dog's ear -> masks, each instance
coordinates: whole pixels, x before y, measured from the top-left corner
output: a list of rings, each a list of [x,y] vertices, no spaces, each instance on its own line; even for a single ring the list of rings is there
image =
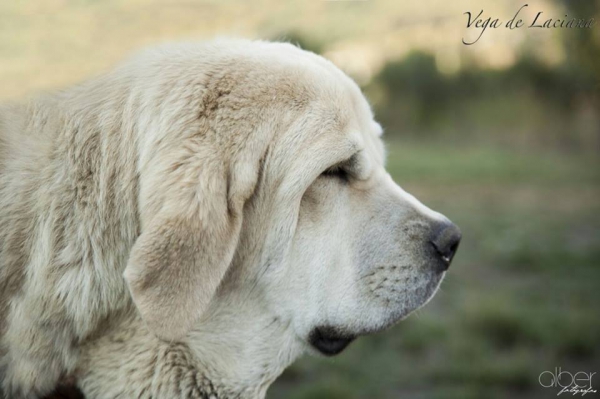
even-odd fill
[[[155,170],[152,177],[141,190],[141,198],[160,195],[160,204],[147,204],[142,220],[142,230],[132,250],[124,275],[129,287],[135,305],[149,329],[158,337],[167,340],[175,340],[183,337],[207,308],[222,280],[232,260],[238,240],[241,227],[243,204],[253,191],[257,178],[254,166],[242,167],[244,178],[237,177],[235,168],[227,167],[219,160],[208,161],[209,156],[199,162],[174,161],[161,170]],[[253,173],[246,173],[252,167]]]

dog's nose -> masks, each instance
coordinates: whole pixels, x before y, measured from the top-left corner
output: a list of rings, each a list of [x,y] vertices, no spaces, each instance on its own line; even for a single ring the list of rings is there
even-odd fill
[[[433,237],[430,241],[436,252],[440,257],[442,261],[442,271],[447,271],[459,245],[462,235],[460,229],[454,224],[448,221],[441,224],[438,228],[434,230]]]

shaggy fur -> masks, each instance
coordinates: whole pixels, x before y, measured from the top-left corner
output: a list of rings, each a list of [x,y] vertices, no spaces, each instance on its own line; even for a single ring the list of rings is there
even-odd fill
[[[334,331],[334,342],[383,329],[425,303],[432,296],[443,277],[427,247],[432,226],[448,220],[425,207],[393,183],[385,171],[381,131],[357,86],[328,61],[287,44],[230,40],[205,43],[169,45],[141,53],[110,72],[71,89],[0,109],[0,382],[6,398],[39,398],[64,381],[75,381],[88,398],[263,398],[270,383],[301,353],[321,347],[313,342],[315,331]]]

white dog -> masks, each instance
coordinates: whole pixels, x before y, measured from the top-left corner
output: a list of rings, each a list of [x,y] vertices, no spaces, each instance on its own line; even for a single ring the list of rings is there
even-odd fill
[[[6,398],[40,398],[66,379],[76,382],[87,398],[263,398],[269,385],[297,356],[309,349],[331,356],[343,350],[355,337],[384,329],[426,303],[438,288],[460,240],[460,231],[442,215],[430,210],[395,184],[385,170],[381,131],[357,85],[325,59],[287,44],[225,39],[208,43],[171,45],[145,52],[110,72],[75,88],[22,104],[6,105],[0,112],[0,379]]]

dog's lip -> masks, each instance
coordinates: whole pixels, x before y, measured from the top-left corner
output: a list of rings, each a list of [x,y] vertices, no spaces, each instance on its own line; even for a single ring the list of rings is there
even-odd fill
[[[356,337],[355,335],[348,334],[334,327],[328,326],[321,326],[313,329],[309,335],[308,342],[321,353],[327,356],[333,356],[342,352]]]

